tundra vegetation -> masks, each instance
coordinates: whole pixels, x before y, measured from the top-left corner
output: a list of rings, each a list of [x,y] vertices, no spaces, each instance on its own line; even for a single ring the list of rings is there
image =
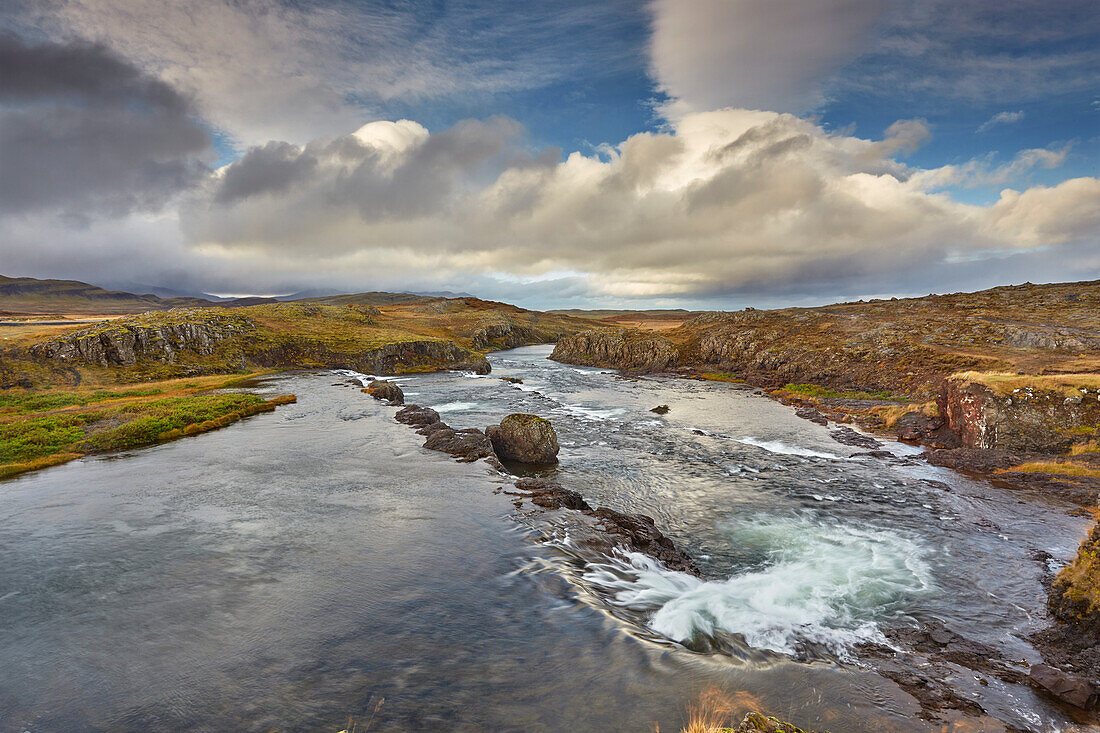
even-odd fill
[[[80,282],[0,278],[0,310],[20,325],[4,330],[0,347],[0,478],[91,454],[131,448],[206,432],[293,399],[289,396],[275,400],[231,390],[253,376],[285,369],[346,368],[377,374],[415,373],[449,368],[488,371],[485,351],[549,341],[581,329],[584,322],[567,316],[545,314],[474,298],[447,299],[400,294],[370,293],[285,302],[249,298],[215,306],[201,299],[168,299],[102,290]],[[42,320],[83,320],[88,312],[114,315],[98,322],[60,325]],[[133,307],[156,308],[139,314],[117,315]]]

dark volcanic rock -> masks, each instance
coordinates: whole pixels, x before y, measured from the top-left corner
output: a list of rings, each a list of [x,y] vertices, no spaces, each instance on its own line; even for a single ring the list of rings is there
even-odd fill
[[[817,424],[824,425],[828,425],[828,419],[819,411],[813,408],[807,407],[802,407],[795,410],[795,416],[806,419]]]
[[[424,426],[440,422],[440,418],[437,412],[430,408],[421,407],[417,405],[408,405],[396,413],[395,418],[398,422],[414,426]]]
[[[956,432],[950,429],[942,418],[929,416],[917,411],[913,411],[903,414],[895,424],[894,429],[899,440],[922,443],[935,448],[955,448],[961,446],[961,440]]]
[[[1094,506],[1100,498],[1100,479],[1088,476],[1070,476],[1054,473],[1009,471],[1008,469],[1030,461],[1049,461],[1052,457],[1039,454],[1019,453],[1002,449],[955,448],[928,451],[925,455],[929,463],[965,472],[986,475],[996,484],[1016,489],[1025,489],[1056,496],[1083,506]]]
[[[456,430],[440,423],[443,427],[435,430],[430,433],[424,445],[427,449],[445,452],[458,457],[461,462],[471,462],[494,455],[492,444],[484,433],[475,429]]]
[[[537,465],[544,465],[556,463],[559,450],[556,434],[549,420],[534,415],[518,413],[506,416],[499,425],[488,427],[485,432],[497,454],[502,459]]]
[[[1029,674],[1029,680],[1036,686],[1044,690],[1061,701],[1082,709],[1088,709],[1095,708],[1100,700],[1100,687],[1086,679],[1072,675],[1045,664],[1036,664],[1031,667]]]
[[[1022,455],[1007,450],[987,449],[958,448],[956,449],[939,449],[926,452],[926,457],[929,463],[961,471],[975,473],[991,473],[996,470],[1003,469],[1018,465],[1025,459]]]
[[[860,433],[847,426],[841,426],[830,431],[831,437],[838,442],[846,445],[873,450],[883,448],[882,444],[874,438]]]
[[[629,548],[646,554],[658,560],[671,569],[699,576],[701,573],[691,557],[657,529],[652,518],[641,514],[627,514],[601,507],[592,514],[601,521],[606,531],[623,539]]]
[[[662,414],[660,415],[666,414],[670,411],[670,407],[667,405],[660,405],[650,410],[650,411],[657,414]]]
[[[583,511],[591,511],[591,508],[579,493],[565,488],[554,482],[538,478],[525,478],[514,483],[517,488],[529,494],[530,501],[538,506],[548,509],[555,509],[562,508]]]
[[[404,405],[404,397],[403,392],[399,386],[393,382],[382,380],[375,380],[364,390],[377,400],[385,400],[394,405]]]

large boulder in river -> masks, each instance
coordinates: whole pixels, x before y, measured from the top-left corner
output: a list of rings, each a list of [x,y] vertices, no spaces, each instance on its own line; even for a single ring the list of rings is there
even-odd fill
[[[367,388],[363,390],[378,400],[384,400],[393,405],[404,405],[404,399],[403,390],[395,383],[387,380],[373,380]]]
[[[502,459],[531,464],[556,464],[559,446],[554,429],[549,420],[530,414],[517,413],[506,416],[500,424],[488,427],[485,432],[491,441],[498,456]]]

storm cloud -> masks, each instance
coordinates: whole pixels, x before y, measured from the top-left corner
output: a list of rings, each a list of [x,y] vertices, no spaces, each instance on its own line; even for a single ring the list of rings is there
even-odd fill
[[[0,170],[0,211],[25,213],[51,209],[77,218],[103,214],[114,216],[162,207],[173,195],[197,182],[207,171],[204,159],[210,148],[209,135],[194,119],[190,101],[167,84],[141,71],[101,45],[82,42],[29,44],[12,34],[0,35]]]

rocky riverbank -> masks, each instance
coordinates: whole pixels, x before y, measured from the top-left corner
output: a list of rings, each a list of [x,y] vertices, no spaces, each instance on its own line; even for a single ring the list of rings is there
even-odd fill
[[[568,363],[616,368],[627,374],[651,374],[749,383],[794,408],[797,415],[821,424],[852,423],[925,447],[929,462],[987,478],[1004,487],[1054,495],[1095,513],[1100,482],[1100,282],[1002,288],[979,293],[831,306],[825,308],[702,314],[661,333],[614,328],[585,331],[560,340],[550,358]],[[915,669],[953,663],[1007,681],[1024,681],[1071,706],[1095,707],[1100,690],[1096,648],[1100,614],[1099,528],[1086,540],[1073,563],[1051,580],[1050,612],[1054,625],[1031,640],[1050,664],[1024,668],[994,658],[932,628],[921,631],[927,638],[907,645],[920,663],[903,661],[891,676],[899,651],[877,651],[887,675],[913,692],[927,709],[967,709],[967,701],[927,675],[913,674]]]

